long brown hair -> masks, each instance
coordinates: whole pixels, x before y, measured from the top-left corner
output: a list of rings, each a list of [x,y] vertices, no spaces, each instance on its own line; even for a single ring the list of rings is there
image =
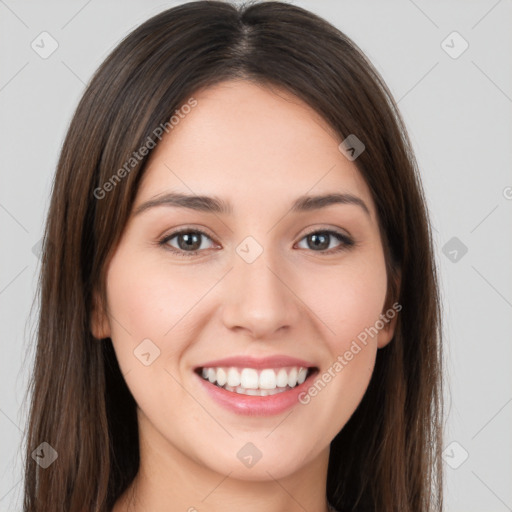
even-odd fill
[[[326,494],[330,502],[342,511],[423,512],[442,510],[441,436],[442,432],[441,341],[441,312],[430,225],[415,157],[396,103],[377,71],[354,42],[323,19],[299,7],[279,2],[250,3],[239,7],[218,1],[201,1],[182,4],[152,17],[128,35],[113,51],[92,78],[73,116],[58,163],[44,237],[38,297],[40,305],[35,362],[30,384],[31,400],[26,442],[24,512],[108,512],[138,472],[139,459],[136,405],[119,369],[110,339],[96,340],[89,330],[95,292],[105,301],[105,270],[123,231],[149,156],[139,159],[104,198],[97,198],[97,189],[107,182],[178,108],[198,90],[235,77],[286,89],[310,105],[330,124],[342,140],[354,133],[365,145],[365,151],[354,161],[369,187],[375,201],[386,259],[388,280],[387,309],[396,301],[402,305],[393,340],[378,352],[373,376],[361,404],[331,444]],[[31,455],[45,441],[59,454],[55,462],[45,469]]]

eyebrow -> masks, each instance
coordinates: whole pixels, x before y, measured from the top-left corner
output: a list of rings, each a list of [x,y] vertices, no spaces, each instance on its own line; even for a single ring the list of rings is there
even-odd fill
[[[134,216],[155,207],[166,206],[171,206],[185,208],[210,213],[229,215],[233,213],[232,205],[224,200],[216,196],[190,195],[180,193],[170,192],[157,197],[143,203],[135,209]],[[362,199],[349,193],[331,193],[331,194],[311,196],[305,195],[298,198],[294,201],[291,207],[291,212],[303,212],[321,209],[336,204],[351,204],[356,205],[362,208],[368,216],[371,216],[368,207]]]

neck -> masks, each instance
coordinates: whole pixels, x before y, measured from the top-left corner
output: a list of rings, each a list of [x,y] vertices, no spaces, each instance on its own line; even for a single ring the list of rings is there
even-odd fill
[[[273,477],[271,469],[266,472],[268,478],[253,480],[233,478],[228,467],[224,474],[211,470],[185,454],[166,440],[140,415],[139,443],[140,461],[139,470],[133,482],[116,503],[112,512],[199,512],[205,510],[209,512],[222,512],[228,509],[237,509],[249,512],[329,512],[326,496],[326,483],[329,452],[328,448],[312,460],[291,474],[278,478]]]

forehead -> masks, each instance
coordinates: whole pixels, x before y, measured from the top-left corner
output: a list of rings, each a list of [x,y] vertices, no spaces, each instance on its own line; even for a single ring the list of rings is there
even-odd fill
[[[229,198],[229,202],[239,207],[261,206],[266,202],[282,201],[288,203],[301,195],[339,192],[352,194],[364,198],[373,218],[374,208],[368,187],[354,162],[349,161],[338,149],[341,139],[321,116],[297,97],[282,89],[271,89],[248,81],[234,80],[203,89],[191,95],[198,104],[179,117],[178,121],[153,151],[138,193],[138,199],[144,200],[171,190],[189,194],[203,194]]]

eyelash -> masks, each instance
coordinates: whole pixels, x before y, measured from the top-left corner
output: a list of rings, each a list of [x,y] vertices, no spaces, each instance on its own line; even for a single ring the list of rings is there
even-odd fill
[[[165,236],[158,241],[158,246],[166,246],[164,248],[179,256],[188,257],[196,256],[196,255],[203,250],[187,251],[180,250],[168,245],[168,242],[177,236],[184,234],[192,234],[190,233],[200,234],[210,239],[212,238],[205,232],[197,228],[192,229],[188,228],[184,228]],[[307,233],[300,239],[302,240],[313,234],[326,234],[334,236],[341,244],[337,247],[333,249],[320,251],[312,251],[325,255],[335,254],[349,249],[355,246],[356,242],[348,236],[333,230],[318,230],[318,229]]]

